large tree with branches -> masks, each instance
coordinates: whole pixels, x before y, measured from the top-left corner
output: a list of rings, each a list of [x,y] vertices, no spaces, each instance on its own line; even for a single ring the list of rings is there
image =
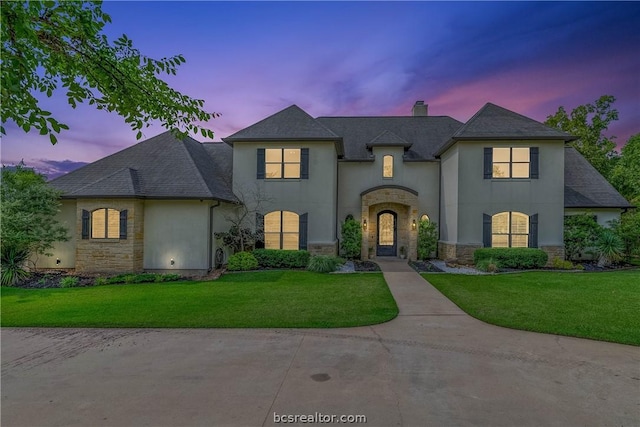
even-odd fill
[[[212,139],[213,131],[198,125],[219,114],[204,111],[204,101],[181,94],[158,77],[162,74],[175,75],[179,65],[186,61],[182,54],[157,60],[143,55],[125,34],[112,42],[101,32],[112,19],[101,8],[101,2],[56,1],[8,1],[1,4],[1,34],[2,38],[1,57],[1,119],[3,124],[10,120],[27,132],[34,129],[49,137],[54,145],[58,139],[55,134],[69,127],[40,107],[38,97],[46,96],[51,97],[58,88],[65,90],[68,102],[74,109],[79,103],[87,102],[97,108],[121,115],[136,133],[138,139],[142,137],[141,129],[157,119],[168,129],[177,129],[179,133],[199,133]],[[6,133],[3,126],[1,132]]]

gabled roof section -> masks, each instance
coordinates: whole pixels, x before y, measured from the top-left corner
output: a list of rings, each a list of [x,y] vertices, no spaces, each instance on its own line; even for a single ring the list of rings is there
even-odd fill
[[[568,141],[576,139],[575,137],[566,133],[550,127],[532,119],[491,103],[487,103],[463,126],[451,137],[454,139],[551,139]]]
[[[231,156],[232,148],[223,143],[212,144],[217,147],[207,149],[199,142],[189,137],[180,140],[168,131],[78,169],[51,181],[50,185],[62,191],[63,197],[70,198],[97,197],[130,197],[192,199],[216,199],[226,201],[237,201],[231,189],[231,175],[225,176]]]
[[[450,117],[442,116],[398,116],[382,116],[378,117],[320,117],[316,120],[324,125],[334,133],[342,137],[344,145],[344,160],[351,161],[372,161],[373,157],[366,145],[379,138],[402,140],[406,144],[410,144],[410,148],[405,153],[404,159],[411,161],[424,161],[435,160],[434,154],[439,147],[446,142],[462,123]]]
[[[629,208],[633,206],[598,172],[574,147],[565,147],[564,168],[564,183],[565,189],[564,194],[565,204],[565,208]]]
[[[257,140],[261,141],[278,140],[327,140],[334,141],[340,139],[337,135],[316,120],[295,104],[229,136],[222,139],[226,142],[231,144],[236,141],[253,141]]]
[[[392,131],[386,130],[377,136],[372,140],[366,144],[367,148],[382,146],[391,147],[403,147],[406,149],[410,148],[413,144],[396,135]]]

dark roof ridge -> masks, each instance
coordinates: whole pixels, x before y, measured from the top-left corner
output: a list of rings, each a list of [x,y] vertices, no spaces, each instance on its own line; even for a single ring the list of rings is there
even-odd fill
[[[179,142],[182,142],[182,146],[187,153],[187,157],[193,166],[199,173],[197,174],[200,182],[209,192],[213,196],[214,192],[210,187],[204,178],[203,173],[193,157],[192,154],[186,144],[187,139],[197,144],[202,150],[204,155],[208,157],[208,153],[201,147],[201,143],[192,138],[188,136]]]
[[[129,172],[129,177],[131,181],[135,195],[141,195],[139,178],[136,169],[129,167],[125,167],[117,169],[113,172],[94,181],[88,183],[78,188],[69,194],[74,194],[80,192],[85,189],[89,188],[98,184],[109,180],[115,176],[120,174],[124,171]]]

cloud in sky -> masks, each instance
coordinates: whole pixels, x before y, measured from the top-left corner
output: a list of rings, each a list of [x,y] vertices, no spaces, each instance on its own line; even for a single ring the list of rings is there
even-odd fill
[[[606,94],[615,95],[621,118],[609,131],[623,141],[640,130],[640,13],[640,3],[628,2],[399,2],[104,2],[103,9],[113,17],[107,33],[112,39],[125,32],[142,52],[156,58],[182,53],[188,61],[167,81],[179,90],[206,101],[206,108],[223,114],[209,123],[219,139],[295,103],[313,115],[407,115],[416,99],[429,103],[431,114],[448,115],[464,122],[489,100],[541,121],[562,105],[569,110]],[[3,163],[54,161],[90,162],[136,143],[135,136],[120,117],[84,106],[72,111],[62,95],[45,100],[45,105],[72,128],[60,136],[58,144],[53,148],[46,137],[25,133],[8,123],[8,134],[2,141]],[[148,138],[164,131],[157,123],[143,132]]]

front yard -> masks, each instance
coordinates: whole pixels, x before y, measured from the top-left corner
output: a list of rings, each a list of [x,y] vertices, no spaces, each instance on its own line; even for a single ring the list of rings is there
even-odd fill
[[[381,273],[337,275],[322,274],[300,271],[267,271],[259,272],[228,274],[213,282],[179,282],[98,286],[89,288],[41,289],[2,288],[2,327],[147,327],[198,328],[231,327],[235,328],[336,327],[358,326],[382,323],[397,316],[398,309]]]
[[[640,345],[640,271],[629,271],[590,273],[537,272],[480,276],[441,274],[422,274],[428,281],[467,313],[487,323],[518,329],[616,342],[625,344]]]

